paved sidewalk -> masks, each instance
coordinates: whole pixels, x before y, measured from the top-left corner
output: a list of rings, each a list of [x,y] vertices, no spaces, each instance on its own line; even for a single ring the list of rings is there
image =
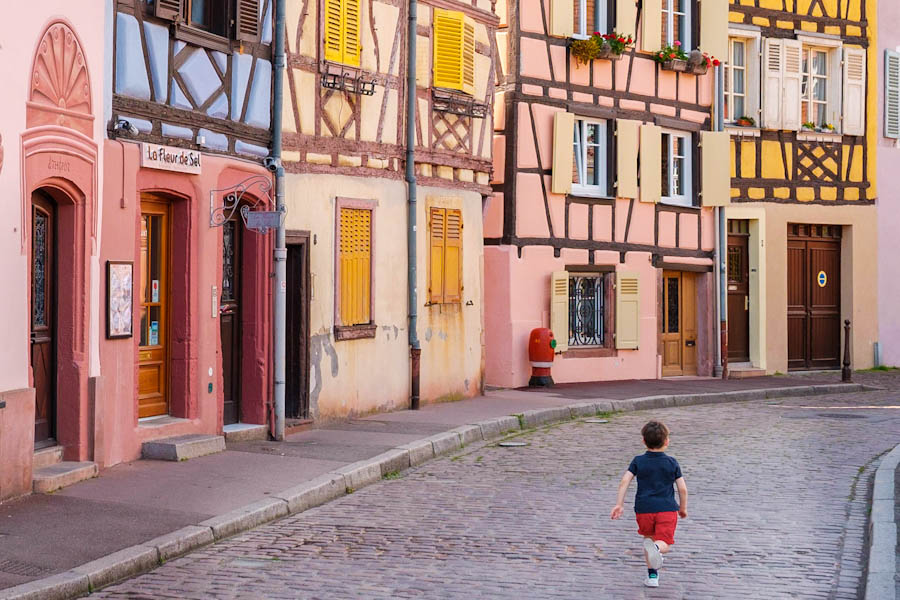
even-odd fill
[[[489,392],[483,397],[444,404],[429,405],[418,411],[402,411],[342,422],[290,436],[285,442],[249,442],[229,444],[225,452],[181,463],[141,461],[115,466],[102,472],[101,476],[50,495],[34,495],[0,506],[0,589],[56,574],[120,550],[237,509],[360,460],[371,458],[393,448],[467,424],[535,409],[566,406],[587,400],[624,400],[649,396],[703,394],[839,383],[837,374],[792,377],[771,377],[737,381],[688,378],[657,381],[567,385],[545,390],[506,390]]]

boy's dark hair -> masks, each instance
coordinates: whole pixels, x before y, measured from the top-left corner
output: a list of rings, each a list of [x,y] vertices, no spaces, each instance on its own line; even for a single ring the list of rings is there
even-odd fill
[[[643,426],[641,431],[645,445],[650,449],[654,449],[661,448],[665,443],[669,435],[669,429],[665,424],[659,421],[650,421]]]

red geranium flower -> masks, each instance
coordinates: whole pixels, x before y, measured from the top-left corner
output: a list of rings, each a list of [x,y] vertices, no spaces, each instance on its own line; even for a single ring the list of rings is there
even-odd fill
[[[676,55],[674,54],[676,53],[670,53],[669,56],[669,58],[674,59]]]
[[[717,59],[716,58],[713,62],[713,63],[715,66],[719,66],[721,64],[719,60]]]

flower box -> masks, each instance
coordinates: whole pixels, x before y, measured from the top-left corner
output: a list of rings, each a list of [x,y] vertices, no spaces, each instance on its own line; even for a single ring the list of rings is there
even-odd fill
[[[676,59],[670,59],[660,63],[663,70],[668,70],[676,72],[688,72],[688,63],[686,60]]]
[[[599,55],[596,57],[599,59],[613,60],[614,61],[622,59],[622,54],[616,54],[610,46],[604,45],[600,51]]]
[[[705,60],[699,64],[690,65],[689,73],[690,72],[696,75],[702,75],[707,74],[709,66]]]

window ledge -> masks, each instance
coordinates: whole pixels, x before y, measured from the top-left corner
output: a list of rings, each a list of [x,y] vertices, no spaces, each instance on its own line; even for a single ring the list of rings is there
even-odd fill
[[[232,49],[232,43],[229,38],[208,32],[199,28],[190,26],[180,22],[175,25],[175,33],[174,37],[179,40],[200,46],[208,49],[220,51],[226,53],[230,53]]]
[[[725,125],[725,131],[731,135],[739,137],[750,137],[757,138],[761,136],[761,129],[754,127],[748,127],[733,125]]]
[[[617,356],[617,350],[613,348],[601,347],[570,347],[566,352],[562,353],[562,358],[566,359],[575,358],[596,358],[613,357]]]
[[[702,210],[702,206],[698,206],[693,204],[687,204],[682,201],[664,197],[662,197],[659,202],[659,204],[672,207],[676,207],[686,209],[694,209],[698,211]]]
[[[797,140],[800,141],[836,142],[840,142],[842,139],[842,135],[838,133],[822,132],[808,131],[810,130],[802,131],[802,130],[797,133]]]
[[[374,324],[364,324],[366,325],[343,326],[334,325],[334,332],[336,341],[361,339],[374,338],[376,335],[377,326]]]

